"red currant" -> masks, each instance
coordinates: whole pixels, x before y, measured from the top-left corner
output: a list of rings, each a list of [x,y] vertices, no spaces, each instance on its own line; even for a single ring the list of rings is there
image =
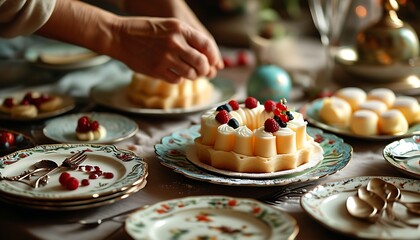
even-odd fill
[[[96,173],[93,173],[89,174],[89,179],[96,179],[100,176]]]
[[[281,102],[280,102],[278,103],[277,103],[276,107],[280,109],[282,111],[286,111],[287,110],[287,106]]]
[[[84,179],[81,181],[81,185],[83,186],[87,186],[91,184],[90,183],[88,179]]]
[[[231,58],[225,57],[223,57],[223,59],[224,67],[229,68],[234,66],[234,64]]]
[[[66,188],[70,190],[74,190],[78,188],[79,186],[79,181],[74,177],[69,177],[65,183]]]
[[[15,143],[15,137],[13,133],[5,131],[4,131],[0,133],[0,143],[7,143],[10,145],[8,146],[13,146]]]
[[[244,51],[239,51],[237,54],[237,64],[241,66],[244,66],[249,64],[249,59],[247,53]]]
[[[108,179],[112,179],[114,176],[115,175],[111,172],[104,172],[103,174],[104,178]]]

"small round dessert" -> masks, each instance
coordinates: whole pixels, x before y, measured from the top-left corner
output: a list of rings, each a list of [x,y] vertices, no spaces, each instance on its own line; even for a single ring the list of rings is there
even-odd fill
[[[391,109],[382,113],[379,117],[378,129],[380,134],[393,135],[402,134],[408,131],[408,123],[406,119],[403,114],[399,110],[395,109]]]
[[[398,96],[395,100],[394,104],[391,109],[399,109],[406,119],[409,125],[413,123],[418,122],[420,119],[419,120],[420,107],[418,102],[416,98],[407,96]]]
[[[338,127],[348,127],[352,112],[352,109],[350,105],[346,100],[334,96],[332,97],[328,97],[323,99],[322,106],[320,110],[320,117],[326,124]]]
[[[387,88],[377,88],[370,90],[367,94],[367,100],[378,100],[384,102],[387,106],[388,108],[392,107],[396,98],[396,97],[395,93],[391,90]]]
[[[380,114],[388,109],[387,105],[383,102],[378,100],[366,100],[368,101],[362,102],[359,106],[359,110],[369,110],[375,112],[379,116]]]
[[[357,111],[355,110],[359,109],[359,105],[365,101],[367,97],[367,95],[365,91],[359,88],[353,87],[345,87],[347,88],[342,88],[338,90],[335,94],[335,96],[343,99],[347,101],[350,105],[352,109],[352,111]]]
[[[106,136],[106,129],[101,125],[100,125],[98,121],[90,119],[88,116],[82,116],[82,117],[78,119],[77,127],[75,131],[76,131],[76,138],[82,141],[88,141],[97,140],[102,138]]]
[[[353,133],[360,135],[366,136],[377,135],[378,133],[378,125],[379,119],[378,115],[374,112],[370,110],[365,110],[362,109],[355,111],[352,115],[350,123],[350,128]]]

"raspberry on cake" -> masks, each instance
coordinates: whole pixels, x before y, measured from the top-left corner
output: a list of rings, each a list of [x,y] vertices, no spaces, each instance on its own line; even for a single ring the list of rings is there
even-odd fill
[[[128,99],[134,104],[140,107],[145,108],[167,109],[178,108],[186,108],[205,103],[210,102],[213,92],[213,86],[208,79],[202,77],[197,79],[191,80],[185,79],[176,84],[170,83],[160,79],[156,79],[139,73],[134,73],[130,83],[126,91]]]
[[[77,139],[84,141],[87,141],[98,140],[106,136],[106,130],[98,121],[90,119],[88,116],[83,116],[78,119],[78,121],[77,125],[76,130],[75,129]]]
[[[288,109],[284,98],[277,103],[270,100],[263,105],[259,103],[254,97],[249,97],[235,110],[227,110],[223,108],[214,108],[204,113],[201,118],[201,127],[200,132],[201,136],[195,139],[195,145],[199,161],[219,169],[247,173],[268,173],[291,169],[294,169],[303,164],[308,162],[313,154],[323,153],[323,149],[306,133],[306,124],[301,114]]]

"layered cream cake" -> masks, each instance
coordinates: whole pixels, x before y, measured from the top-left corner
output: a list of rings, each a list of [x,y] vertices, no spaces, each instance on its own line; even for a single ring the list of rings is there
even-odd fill
[[[138,73],[134,73],[132,77],[131,82],[127,88],[126,92],[129,100],[136,105],[143,108],[172,109],[170,108],[186,108],[205,103],[210,101],[213,93],[213,86],[207,78],[200,78],[193,80],[185,79],[176,84],[166,82],[166,81],[154,78]]]
[[[307,134],[306,129],[307,124],[300,113],[288,110],[284,100],[277,103],[268,99],[263,106],[254,98],[248,97],[244,104],[239,105],[236,101],[232,100],[228,103],[207,111],[202,115],[200,132],[201,136],[195,139],[195,145],[198,158],[201,162],[219,169],[247,173],[267,173],[296,168],[301,165],[308,162],[314,154],[322,154],[324,149]]]
[[[350,88],[344,88],[337,91],[338,94],[332,97],[323,99],[322,106],[320,110],[320,117],[322,121],[330,125],[339,126],[344,126],[347,122],[350,130],[355,134],[367,136],[379,134],[394,135],[404,133],[408,130],[409,125],[420,121],[420,106],[418,102],[415,98],[406,96],[396,96],[392,90],[385,88],[379,88],[373,89],[366,93],[361,89],[352,87]],[[350,113],[348,105],[354,105],[358,104]],[[358,101],[363,98],[365,101]]]

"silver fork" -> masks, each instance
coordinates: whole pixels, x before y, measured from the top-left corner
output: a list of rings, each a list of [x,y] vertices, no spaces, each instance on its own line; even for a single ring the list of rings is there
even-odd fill
[[[48,181],[49,175],[50,174],[57,170],[61,168],[66,168],[74,170],[75,169],[83,162],[86,160],[87,156],[84,151],[80,151],[75,154],[71,156],[66,158],[62,163],[62,164],[57,167],[52,169],[44,174],[38,178],[37,179],[32,185],[33,188],[38,188],[38,187],[46,185]]]

